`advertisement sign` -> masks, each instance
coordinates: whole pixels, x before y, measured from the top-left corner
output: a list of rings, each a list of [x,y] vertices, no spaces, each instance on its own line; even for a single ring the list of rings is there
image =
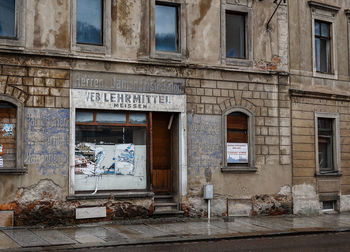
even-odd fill
[[[227,143],[227,163],[248,163],[248,144],[246,143]]]
[[[0,145],[0,156],[4,155],[3,154],[3,145]]]

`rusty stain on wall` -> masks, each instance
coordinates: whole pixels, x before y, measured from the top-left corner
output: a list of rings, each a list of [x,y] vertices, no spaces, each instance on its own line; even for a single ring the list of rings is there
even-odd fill
[[[117,20],[119,21],[118,28],[120,32],[123,36],[128,44],[132,44],[132,34],[133,30],[130,26],[128,20],[129,22],[129,17],[131,13],[131,9],[133,6],[133,2],[131,2],[126,0],[122,0],[117,2]],[[115,16],[114,12],[112,16]]]
[[[200,16],[195,20],[194,20],[192,24],[193,24],[192,33],[192,37],[194,37],[196,30],[194,26],[199,25],[203,19],[206,15],[211,6],[212,0],[201,0],[199,4],[200,14]]]

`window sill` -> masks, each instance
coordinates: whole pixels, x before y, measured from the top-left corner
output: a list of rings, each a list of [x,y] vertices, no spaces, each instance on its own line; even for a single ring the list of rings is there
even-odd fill
[[[340,171],[333,171],[329,172],[317,172],[315,173],[315,177],[329,177],[327,176],[334,177],[339,177],[343,175]]]
[[[314,77],[329,79],[338,79],[338,78],[337,74],[333,73],[327,73],[319,72],[315,70],[314,69],[313,76]]]
[[[68,200],[80,200],[99,199],[109,199],[113,198],[114,200],[124,198],[149,198],[154,196],[154,194],[155,193],[146,191],[147,192],[122,192],[106,193],[91,195],[93,194],[82,194],[70,195],[65,198]]]
[[[0,174],[3,175],[21,175],[27,173],[27,169],[23,168],[19,169],[11,168],[13,169],[9,168],[5,169],[0,168]]]
[[[165,52],[159,51],[155,51],[157,52],[153,52],[150,56],[151,59],[166,60],[178,61],[179,62],[185,60],[185,56],[180,53]]]
[[[221,170],[222,172],[239,173],[252,173],[257,172],[257,168],[255,167],[222,167]]]
[[[228,66],[237,66],[248,67],[252,67],[253,65],[253,61],[249,59],[232,58],[223,58],[223,63],[227,65]]]

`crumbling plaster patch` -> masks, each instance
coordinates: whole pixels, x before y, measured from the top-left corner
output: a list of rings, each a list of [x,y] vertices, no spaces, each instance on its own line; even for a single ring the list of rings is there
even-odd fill
[[[321,209],[321,208],[318,196],[314,187],[314,186],[306,184],[301,184],[297,185],[294,185],[292,189],[293,201],[293,213],[299,215],[310,215],[319,214]]]

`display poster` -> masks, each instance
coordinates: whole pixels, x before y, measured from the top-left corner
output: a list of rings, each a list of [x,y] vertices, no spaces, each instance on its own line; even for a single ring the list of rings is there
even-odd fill
[[[248,163],[248,144],[246,143],[227,143],[227,163]]]
[[[134,144],[117,144],[116,147],[116,166],[115,164],[116,170],[116,174],[119,175],[134,175],[134,170],[135,172],[134,165]]]
[[[3,154],[3,145],[0,145],[0,156],[4,155]]]

